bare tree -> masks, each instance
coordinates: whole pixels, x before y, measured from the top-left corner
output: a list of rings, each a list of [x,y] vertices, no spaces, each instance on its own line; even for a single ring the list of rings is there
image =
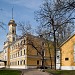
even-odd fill
[[[40,54],[40,56],[42,60],[42,64],[41,68],[44,68],[45,66],[44,53],[45,48],[44,47],[44,39],[43,38],[38,36],[38,37],[35,36],[31,34],[31,25],[28,23],[26,24],[22,22],[23,23],[19,23],[18,26],[18,31],[19,29],[22,33],[22,36],[27,36],[27,45],[33,46],[31,47],[34,48],[37,52],[38,57]],[[36,40],[36,38],[37,38],[37,39]],[[29,50],[30,50],[30,49],[29,48]]]
[[[31,35],[27,34],[27,45],[33,46],[31,47],[35,49],[37,53],[37,58],[39,55],[42,60],[42,64],[41,68],[44,68],[45,67],[44,54],[45,47],[44,46],[45,42],[44,42],[43,38],[38,37]],[[30,50],[30,49],[29,48],[29,50]]]
[[[31,24],[28,22],[24,23],[26,22],[19,22],[18,25],[18,30],[20,30],[22,34],[22,35],[31,34],[32,30]]]
[[[0,19],[0,28],[4,29],[5,31],[4,24],[5,26],[4,21],[3,23]],[[3,9],[0,9],[0,11],[3,11]]]
[[[61,30],[62,34],[63,37],[63,33],[65,33],[66,31],[64,32],[65,28],[67,31],[68,34],[69,32],[68,28],[72,27],[68,25],[72,24],[73,25],[75,17],[74,15],[75,15],[74,13],[75,9],[75,1],[73,0],[69,1],[71,0],[45,0],[39,11],[38,11],[34,14],[36,14],[36,20],[39,21],[42,26],[43,27],[48,30],[47,31],[47,32],[44,33],[52,36],[53,36],[54,40],[54,44],[55,56],[55,61],[54,59],[55,65],[55,70],[56,68],[56,43],[57,41],[56,40],[58,39],[57,35],[61,35],[59,32],[60,32]]]

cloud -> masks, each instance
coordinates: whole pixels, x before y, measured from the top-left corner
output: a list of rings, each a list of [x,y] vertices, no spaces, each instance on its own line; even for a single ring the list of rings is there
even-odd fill
[[[11,4],[19,5],[20,6],[24,6],[31,9],[38,9],[42,3],[43,0],[3,0]]]

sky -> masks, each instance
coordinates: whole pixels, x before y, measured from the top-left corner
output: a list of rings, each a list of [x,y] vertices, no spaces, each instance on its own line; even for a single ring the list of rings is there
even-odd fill
[[[42,6],[43,0],[0,0],[0,22],[3,22],[5,25],[4,24],[5,30],[1,28],[0,29],[0,51],[4,50],[3,49],[3,45],[6,40],[6,35],[8,32],[8,23],[12,18],[12,7],[13,9],[13,16],[16,23],[29,21],[33,28],[35,29],[36,28],[38,24],[34,18],[35,18],[34,13],[34,12],[39,10],[40,6],[41,4]],[[18,31],[17,32],[18,34]]]

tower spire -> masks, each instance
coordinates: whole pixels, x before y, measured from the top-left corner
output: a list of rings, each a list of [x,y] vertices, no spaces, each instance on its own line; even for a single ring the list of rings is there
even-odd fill
[[[13,7],[12,9],[12,20],[13,18]]]

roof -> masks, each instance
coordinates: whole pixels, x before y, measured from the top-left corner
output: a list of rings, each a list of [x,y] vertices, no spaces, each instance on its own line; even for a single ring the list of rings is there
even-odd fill
[[[8,25],[12,24],[16,26],[18,24],[16,24],[14,19],[11,19],[8,24]]]

